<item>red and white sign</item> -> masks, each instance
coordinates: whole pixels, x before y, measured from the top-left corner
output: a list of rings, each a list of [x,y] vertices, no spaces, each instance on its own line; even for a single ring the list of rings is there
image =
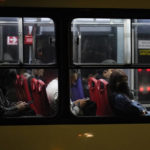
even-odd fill
[[[25,35],[24,42],[24,44],[31,45],[33,44],[33,36],[31,35]]]
[[[18,45],[18,37],[16,36],[7,36],[7,45]]]

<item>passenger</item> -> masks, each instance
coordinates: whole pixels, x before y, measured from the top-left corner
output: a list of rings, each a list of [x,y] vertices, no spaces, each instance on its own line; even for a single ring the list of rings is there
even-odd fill
[[[55,69],[44,69],[43,80],[47,86],[49,83],[50,82],[54,79],[58,77],[58,71]]]
[[[52,111],[51,113],[56,113],[58,105],[58,78],[56,78],[51,81],[49,83],[46,88],[47,97],[50,105],[50,107]],[[85,100],[78,100],[74,102],[71,102],[71,109],[73,113],[73,114],[77,115],[81,114],[80,110],[80,106],[81,108],[84,104]]]
[[[115,114],[121,116],[138,116],[147,114],[147,110],[140,104],[137,101],[133,100],[133,95],[130,90],[127,82],[128,78],[126,74],[121,70],[119,69],[117,69],[112,72],[112,73],[109,80],[109,98],[110,104],[114,113]]]
[[[16,79],[16,70],[14,69],[1,69],[0,72],[1,70],[0,79],[0,116],[14,117],[22,115],[22,111],[24,111],[28,106],[29,105],[25,102],[20,101],[16,103],[15,104],[7,99],[8,95],[8,91],[13,87],[14,87],[14,86]]]
[[[112,73],[114,69],[100,69],[98,72],[97,77],[96,75],[96,79],[106,79],[104,80],[109,81],[109,79],[111,75],[111,73]]]
[[[78,99],[72,102],[72,100],[70,100],[71,108],[72,113],[75,115],[96,115],[96,104],[93,102],[91,102],[86,99]],[[51,82],[50,81],[46,88],[47,97],[49,101],[50,106],[52,110],[52,113],[56,113],[56,112],[58,108],[58,78],[53,79]],[[74,72],[75,74],[74,78],[72,78],[72,81],[77,81],[75,80],[77,76],[76,72]]]
[[[84,99],[85,98],[83,90],[81,78],[80,79],[78,72],[77,74],[77,70],[72,70],[71,73],[70,78],[70,82],[71,90],[70,88],[71,94],[71,100],[74,101],[80,99]]]
[[[96,79],[101,79],[101,78],[106,80],[107,82],[109,79],[111,74],[114,69],[101,69],[97,71],[97,74]],[[107,60],[102,61],[102,63],[107,64],[116,64],[118,63],[114,60],[110,59],[105,59]]]
[[[98,75],[96,70],[92,69],[90,69],[86,70],[88,69],[82,71],[82,80],[84,95],[85,97],[89,97],[89,93],[88,80],[91,76],[92,77],[96,78],[97,74]]]
[[[43,81],[44,71],[44,69],[33,69],[32,71],[32,75],[37,79],[39,79]]]
[[[71,111],[75,116],[84,115],[82,109],[85,105],[86,104],[86,100],[84,99],[79,99],[73,102],[70,100],[70,107]]]
[[[23,69],[18,69],[17,72],[19,75],[23,75],[24,77],[28,79],[30,76],[31,78],[31,70]]]
[[[70,81],[71,85],[70,84],[71,88],[71,110],[74,115],[95,116],[96,114],[96,106],[95,102],[91,101],[88,97],[86,98],[84,97],[84,93],[81,80],[76,70],[72,70],[71,73]]]
[[[48,100],[50,105],[51,111],[51,113],[56,113],[58,108],[58,77],[49,82],[46,88],[46,92]]]

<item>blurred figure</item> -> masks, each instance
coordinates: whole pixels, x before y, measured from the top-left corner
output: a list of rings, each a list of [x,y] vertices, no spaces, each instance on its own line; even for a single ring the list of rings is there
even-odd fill
[[[102,79],[100,78],[107,80],[105,81],[109,81],[109,79],[111,75],[111,73],[112,73],[114,69],[100,69],[97,74],[96,79]]]
[[[114,113],[115,114],[121,116],[129,116],[127,117],[133,116],[137,116],[144,115],[148,113],[146,109],[139,103],[137,101],[133,100],[133,95],[130,90],[128,84],[128,77],[122,70],[118,69],[117,69],[112,72],[112,73],[109,80],[109,99],[112,109]]]
[[[57,78],[53,79],[53,80],[49,82],[46,88],[46,92],[47,96],[50,106],[50,107],[52,111],[51,113],[56,113],[58,108],[58,78]]]
[[[111,74],[114,69],[110,69],[112,68],[108,69],[104,68],[106,69],[101,68],[103,69],[98,70],[96,75],[96,79],[101,79],[101,78],[106,80],[107,82],[109,79]],[[117,62],[115,60],[111,59],[107,59],[101,62],[104,64],[117,64]]]
[[[6,116],[10,117],[12,116],[14,117],[22,115],[22,111],[23,111],[27,108],[28,104],[26,102],[18,101],[17,103],[13,103],[9,98],[9,100],[7,99],[8,95],[8,91],[13,88],[14,88],[16,79],[16,70],[14,69],[1,69],[0,72],[1,70],[0,79],[0,116]]]
[[[70,84],[71,88],[70,90],[71,94],[71,100],[74,101],[80,99],[84,99],[85,98],[84,95],[83,89],[82,85],[81,78],[80,78],[78,73],[77,70],[71,70],[70,78],[70,82],[71,86]]]
[[[44,69],[32,69],[32,75],[37,79],[39,79],[43,81],[43,80],[44,76],[43,78],[44,74]]]
[[[71,106],[71,110],[74,115],[89,116],[95,116],[96,114],[96,104],[88,98],[86,98],[84,97],[84,93],[82,85],[81,79],[78,74],[77,70],[71,70],[70,78],[71,90],[70,88],[71,94],[70,92],[71,96],[70,102]]]

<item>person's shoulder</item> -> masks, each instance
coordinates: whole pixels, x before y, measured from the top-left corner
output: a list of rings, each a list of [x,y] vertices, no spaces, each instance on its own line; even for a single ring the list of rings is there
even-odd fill
[[[126,98],[124,94],[120,93],[113,93],[113,94],[115,98],[115,100],[122,100]]]
[[[115,98],[115,101],[122,103],[130,103],[131,101],[129,98],[129,97],[122,93],[118,93],[116,94],[114,100]]]
[[[46,89],[46,90],[50,90],[54,88],[55,86],[56,88],[58,83],[56,79],[55,79],[51,81],[47,84]]]
[[[48,83],[48,85],[46,86],[55,85],[53,84],[58,84],[58,79],[56,78],[52,80]]]

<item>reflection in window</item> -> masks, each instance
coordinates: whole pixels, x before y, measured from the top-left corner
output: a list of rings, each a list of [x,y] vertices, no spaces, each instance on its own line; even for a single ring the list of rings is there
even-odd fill
[[[0,69],[1,72],[0,77],[0,116],[5,117],[20,117],[41,116],[39,117],[48,116],[52,116],[56,115],[58,107],[58,77],[57,70],[45,69]]]
[[[135,57],[135,61],[136,63],[145,64],[150,63],[150,19],[134,19],[132,24],[134,32],[134,41]]]
[[[5,62],[10,63],[17,63],[21,62],[22,63],[34,64],[45,63],[54,63],[56,62],[55,49],[55,39],[54,22],[49,18],[24,18],[22,24],[22,18],[6,17],[0,17],[0,62],[5,63]],[[23,32],[22,30],[22,25],[24,28]]]
[[[29,64],[46,63],[55,63],[56,59],[55,52],[55,37],[54,26],[54,22],[49,18],[24,18],[24,62]]]
[[[150,74],[150,70],[149,68],[147,69],[138,69],[138,80],[139,78],[138,83],[138,93],[139,101],[144,104],[148,107],[150,103],[149,98],[150,100],[150,77],[149,79]]]
[[[148,84],[149,82],[149,78],[147,78],[149,73],[149,69],[144,70],[142,69],[120,69],[103,68],[99,69],[86,69],[70,70],[70,105],[72,113],[77,116],[112,116],[116,115],[123,116],[132,116],[149,115],[149,105],[150,88]]]
[[[12,18],[7,17],[3,18],[5,17],[0,17],[0,62],[10,62],[17,63],[19,58],[18,45],[18,40],[19,42],[18,35],[19,19],[17,18],[12,17]]]
[[[85,63],[108,63],[110,64],[117,63],[119,64],[130,63],[130,55],[131,51],[130,46],[130,36],[126,36],[126,35],[130,35],[130,20],[128,19],[91,19],[86,19],[82,18],[84,19],[74,19],[72,22],[73,47],[73,62],[78,64]]]

